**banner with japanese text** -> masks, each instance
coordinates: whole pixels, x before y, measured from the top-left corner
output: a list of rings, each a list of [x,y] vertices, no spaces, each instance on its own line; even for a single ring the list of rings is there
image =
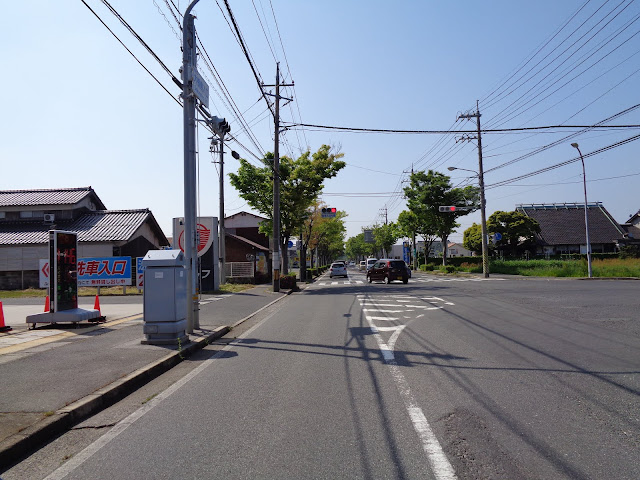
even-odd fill
[[[78,260],[77,267],[78,286],[105,286],[128,285],[132,285],[131,270],[131,257],[107,257],[99,258],[82,258]]]

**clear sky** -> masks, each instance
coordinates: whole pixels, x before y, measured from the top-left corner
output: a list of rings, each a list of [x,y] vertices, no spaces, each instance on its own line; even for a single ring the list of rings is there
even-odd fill
[[[228,1],[257,73],[265,84],[274,83],[277,59],[287,82],[296,82],[282,93],[295,101],[282,109],[282,122],[378,129],[425,130],[474,130],[475,122],[455,119],[479,104],[483,129],[562,125],[592,125],[640,103],[640,3],[626,0],[452,1],[258,0]],[[0,41],[4,71],[0,80],[4,94],[0,149],[0,190],[92,186],[108,209],[150,208],[166,234],[171,235],[171,218],[184,215],[182,108],[140,65],[80,0],[60,2],[36,0],[6,3],[0,23]],[[330,144],[345,154],[346,168],[325,184],[324,202],[346,212],[348,237],[377,222],[393,221],[406,206],[401,190],[410,170],[434,169],[450,175],[455,186],[477,181],[470,172],[446,170],[449,165],[478,171],[477,142],[455,142],[461,135],[369,134],[297,127],[282,135],[281,154],[298,156],[303,149]],[[584,202],[580,161],[500,186],[491,186],[578,157],[571,143],[578,142],[584,155],[639,135],[640,128],[611,130],[588,130],[564,140],[579,129],[508,133],[482,134],[488,215],[497,210],[513,210],[517,204]],[[199,68],[210,85],[210,112],[227,119],[242,145],[229,144],[243,156],[257,164],[256,157],[273,150],[273,123],[250,67],[232,29],[224,0],[201,0],[195,8],[197,32],[226,92],[200,58]],[[585,158],[589,201],[601,201],[618,222],[623,222],[639,209],[640,141],[633,141]],[[174,7],[184,14],[187,0],[110,0],[110,4],[178,78],[181,63],[180,32]],[[100,0],[84,0],[176,99],[180,92],[167,73]],[[208,131],[199,127],[199,215],[219,216],[218,174],[209,152]],[[251,209],[226,180],[225,214]],[[605,125],[639,125],[640,107],[610,121]],[[461,242],[463,230],[480,219],[477,213],[460,218],[462,225],[452,240]],[[227,154],[224,171],[235,171],[239,163]],[[519,158],[553,142],[557,144],[525,158]],[[241,124],[250,125],[252,141]]]

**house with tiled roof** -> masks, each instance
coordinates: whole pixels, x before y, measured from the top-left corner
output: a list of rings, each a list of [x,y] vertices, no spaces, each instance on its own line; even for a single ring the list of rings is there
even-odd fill
[[[543,204],[517,205],[515,210],[535,220],[540,224],[541,232],[534,237],[537,248],[536,254],[555,255],[577,253],[586,253],[586,236],[584,203],[564,203],[560,204]],[[621,225],[614,219],[601,202],[587,204],[587,210],[591,248],[592,253],[611,253],[616,251],[624,238],[625,232]]]
[[[621,226],[624,230],[626,234],[624,241],[625,245],[640,245],[640,210],[633,215],[623,224]]]
[[[39,259],[48,259],[48,231],[54,229],[75,232],[78,236],[78,254],[80,258],[95,257],[130,256],[134,258],[143,256],[150,250],[169,245],[166,237],[149,209],[108,210],[91,187],[0,191],[0,289],[39,287]]]

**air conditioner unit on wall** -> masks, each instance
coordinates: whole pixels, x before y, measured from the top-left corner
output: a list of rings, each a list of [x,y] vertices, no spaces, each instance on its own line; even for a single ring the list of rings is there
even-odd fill
[[[55,220],[55,214],[44,214],[44,222],[47,223],[53,223]]]

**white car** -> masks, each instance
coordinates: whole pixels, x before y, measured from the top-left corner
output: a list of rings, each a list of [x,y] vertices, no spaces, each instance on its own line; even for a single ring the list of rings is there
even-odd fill
[[[344,263],[340,262],[339,263],[335,263],[331,264],[329,272],[330,274],[330,278],[333,278],[335,276],[343,276],[348,278],[347,268],[346,267]]]

